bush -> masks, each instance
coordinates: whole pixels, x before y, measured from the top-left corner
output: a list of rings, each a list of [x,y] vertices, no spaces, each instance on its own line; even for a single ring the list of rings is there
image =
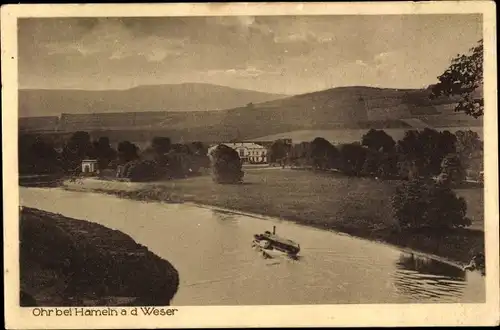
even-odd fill
[[[396,189],[396,192],[392,199],[392,205],[395,217],[402,229],[434,228],[438,230],[470,226],[471,220],[465,216],[467,207],[465,201],[462,197],[458,197],[449,187],[431,182],[425,182],[418,180],[413,180],[402,185]]]
[[[448,154],[443,160],[441,164],[441,174],[444,174],[446,177],[446,183],[460,183],[464,181],[466,176],[466,172],[461,163],[459,156],[455,154]]]
[[[212,171],[213,176],[213,180],[218,183],[238,183],[242,181],[244,174],[242,170],[242,163],[240,158],[237,152],[233,149],[225,145],[221,144],[212,149],[209,155]]]
[[[156,161],[146,160],[138,160],[127,163],[124,167],[123,172],[123,176],[133,181],[147,181],[156,179],[162,176],[163,172],[159,166]]]

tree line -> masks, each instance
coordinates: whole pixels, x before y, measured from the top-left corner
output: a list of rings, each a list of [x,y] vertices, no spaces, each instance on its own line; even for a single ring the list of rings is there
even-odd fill
[[[459,183],[465,179],[467,175],[479,180],[483,167],[483,144],[478,134],[472,130],[458,131],[454,134],[448,131],[438,131],[427,128],[423,130],[408,130],[400,141],[396,141],[383,130],[370,129],[359,142],[335,145],[321,137],[316,137],[313,141],[292,145],[281,140],[276,141],[269,147],[269,157],[271,161],[292,166],[307,167],[317,170],[337,170],[351,176],[367,176],[390,179],[404,179],[408,180],[425,177],[434,177],[445,182]]]
[[[142,151],[136,144],[129,141],[123,141],[119,142],[116,149],[111,146],[109,138],[101,137],[93,141],[88,132],[79,131],[72,134],[61,148],[56,148],[53,141],[47,137],[25,134],[19,134],[19,174],[52,174],[57,173],[69,175],[78,175],[81,171],[81,164],[84,159],[96,159],[100,172],[110,171],[120,177],[135,180],[155,179],[161,177],[183,177],[197,174],[202,167],[208,167],[207,147],[202,142],[194,142],[186,144],[173,144],[168,137],[156,137],[152,139],[149,146]]]

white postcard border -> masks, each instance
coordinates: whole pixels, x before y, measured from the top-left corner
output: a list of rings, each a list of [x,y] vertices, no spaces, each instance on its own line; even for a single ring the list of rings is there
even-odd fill
[[[42,328],[154,328],[158,327],[179,328],[202,327],[278,327],[362,326],[461,325],[494,325],[499,323],[499,247],[497,109],[496,44],[496,30],[495,3],[479,1],[439,2],[420,3],[411,2],[401,3],[266,3],[169,4],[71,5],[3,5],[1,15],[2,57],[2,127],[4,210],[4,273],[6,327],[23,329]],[[484,126],[485,152],[485,230],[487,264],[486,289],[486,304],[418,304],[332,305],[192,307],[168,307],[179,309],[174,316],[139,316],[100,317],[84,316],[74,317],[55,316],[51,317],[33,316],[33,308],[19,308],[18,220],[19,191],[17,169],[17,18],[26,17],[169,16],[279,15],[403,14],[437,14],[482,13],[484,34],[485,104]]]

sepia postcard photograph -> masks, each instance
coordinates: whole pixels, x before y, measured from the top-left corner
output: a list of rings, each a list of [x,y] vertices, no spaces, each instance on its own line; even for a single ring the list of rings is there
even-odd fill
[[[496,43],[495,3],[486,1],[354,3],[241,3],[73,5],[11,5],[2,7],[2,123],[5,308],[7,329],[85,328],[367,326],[446,325],[499,325],[499,247]]]

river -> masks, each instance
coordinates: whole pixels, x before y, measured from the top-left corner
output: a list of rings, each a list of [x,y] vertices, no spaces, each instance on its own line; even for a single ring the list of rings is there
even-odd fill
[[[171,204],[133,201],[103,194],[67,191],[59,188],[24,188],[20,187],[20,205],[58,213],[70,217],[94,222],[122,231],[157,255],[171,262],[179,272],[181,283],[171,305],[261,305],[377,303],[403,303],[448,302],[452,303],[485,302],[485,280],[478,272],[465,272],[455,266],[402,251],[394,247],[278,220],[264,219],[185,204]],[[301,251],[299,260],[280,259],[264,259],[250,247],[253,234],[272,229],[273,224],[277,226],[277,233],[301,243]]]

